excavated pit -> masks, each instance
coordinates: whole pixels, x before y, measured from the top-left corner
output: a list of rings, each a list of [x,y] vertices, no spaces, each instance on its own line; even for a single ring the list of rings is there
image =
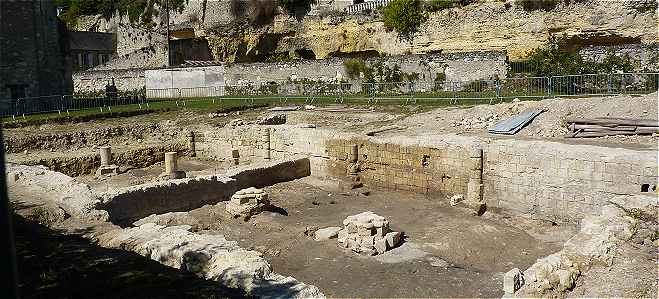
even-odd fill
[[[170,134],[168,128],[149,127],[149,135],[128,130],[88,143],[87,148],[71,151],[65,149],[82,143],[55,142],[49,151],[25,142],[19,144],[29,152],[13,151],[7,161],[25,165],[42,165],[75,178],[48,179],[50,172],[33,168],[10,168],[10,189],[15,199],[66,213],[55,222],[66,227],[74,219],[92,219],[114,228],[92,233],[102,246],[133,251],[170,266],[186,270],[229,287],[243,288],[249,294],[269,294],[281,292],[342,297],[485,297],[502,296],[506,274],[511,268],[530,269],[539,260],[561,250],[570,237],[579,236],[581,219],[598,214],[620,196],[647,196],[657,191],[657,152],[646,148],[631,148],[537,140],[444,134],[405,136],[390,132],[372,136],[329,128],[289,125],[265,126],[249,124],[189,130],[195,138],[179,128]],[[318,229],[341,226],[344,218],[370,210],[390,221],[392,230],[404,233],[403,244],[375,256],[359,255],[337,245],[337,239],[314,241],[314,234]],[[239,190],[251,187],[263,188],[273,208],[246,219],[236,219],[225,211],[225,203]],[[116,176],[91,176],[101,162],[95,148],[108,144],[113,145],[113,162],[122,169]],[[182,180],[162,177],[164,152],[179,152],[179,169],[187,174]],[[242,259],[238,272],[217,273],[208,266],[226,265]],[[252,280],[240,280],[246,273],[255,273]],[[193,245],[176,244],[179,237]],[[295,283],[288,284],[286,276],[296,277]],[[70,193],[85,194],[84,199],[75,198]],[[57,134],[49,137],[35,140],[57,140]],[[220,256],[221,248],[232,248]]]

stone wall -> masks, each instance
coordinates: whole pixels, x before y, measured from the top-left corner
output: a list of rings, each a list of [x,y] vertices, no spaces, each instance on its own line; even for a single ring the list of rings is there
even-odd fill
[[[83,72],[78,72],[73,75],[75,93],[100,92],[104,92],[106,84],[110,83],[113,78],[119,91],[133,91],[142,90],[145,86],[145,71],[142,69],[118,69],[116,70],[91,70]]]
[[[482,170],[479,176],[483,185],[481,193],[489,207],[497,207],[518,213],[530,214],[556,221],[577,221],[588,213],[597,212],[611,198],[620,194],[639,194],[644,184],[650,193],[656,191],[658,168],[656,151],[613,148],[598,146],[565,144],[556,142],[509,139],[490,140],[456,135],[438,135],[414,137],[379,138],[322,129],[301,128],[289,125],[269,126],[269,145],[264,137],[266,127],[256,126],[229,127],[206,133],[196,141],[196,154],[222,160],[231,158],[231,149],[239,149],[241,161],[258,161],[264,159],[266,148],[273,159],[296,155],[304,155],[310,158],[312,175],[345,177],[352,162],[352,145],[357,145],[359,174],[365,184],[385,189],[419,192],[441,200],[456,194],[471,196],[469,185],[473,166],[471,161],[474,150],[482,149]]]
[[[447,81],[469,81],[497,77],[505,78],[507,68],[505,52],[470,52],[464,53],[388,56],[381,58],[389,66],[399,65],[402,72],[419,74],[419,80],[426,81],[432,81],[436,78],[438,73],[445,74]],[[226,85],[261,84],[272,81],[279,82],[295,79],[299,80],[306,79],[314,81],[334,81],[342,79],[348,79],[343,63],[345,59],[339,58],[320,60],[306,60],[290,62],[272,63],[235,63],[226,65]],[[379,58],[370,58],[365,61],[372,64],[380,59]]]
[[[0,99],[4,100],[9,98],[47,96],[69,94],[72,88],[70,63],[65,57],[65,52],[68,45],[65,40],[64,29],[58,21],[54,4],[50,1],[10,1],[2,0],[0,4]]]
[[[656,150],[635,150],[585,145],[569,145],[555,142],[511,140],[499,140],[491,143],[484,148],[484,159],[483,174],[485,189],[484,195],[489,205],[500,207],[518,212],[539,215],[558,220],[569,220],[580,219],[587,214],[597,212],[610,199],[617,195],[641,193],[642,184],[647,184],[651,193],[657,184],[658,166]]]
[[[659,44],[652,44],[648,45],[640,44],[620,44],[622,45],[606,46],[587,46],[579,50],[579,54],[586,60],[591,60],[601,62],[610,53],[620,57],[627,55],[635,62],[637,63],[636,70],[639,71],[648,71],[659,72]]]
[[[206,176],[151,183],[114,190],[102,195],[103,201],[97,208],[108,212],[110,219],[113,223],[129,223],[150,215],[178,211],[188,211],[206,205],[228,200],[236,191],[250,187],[260,188],[271,185],[304,177],[309,175],[309,160],[305,158],[294,159],[290,158],[286,160],[266,163],[266,162],[250,165],[230,171],[223,176]]]

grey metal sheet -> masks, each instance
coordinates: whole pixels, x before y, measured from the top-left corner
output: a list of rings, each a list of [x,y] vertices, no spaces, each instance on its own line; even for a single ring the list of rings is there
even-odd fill
[[[545,110],[540,109],[535,110],[529,110],[521,113],[513,117],[504,120],[499,122],[492,127],[488,129],[488,132],[494,134],[504,134],[511,135],[515,134],[534,119],[534,118]]]

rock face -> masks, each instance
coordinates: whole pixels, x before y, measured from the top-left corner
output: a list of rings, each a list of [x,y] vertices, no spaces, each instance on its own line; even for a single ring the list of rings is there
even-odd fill
[[[658,42],[656,28],[657,20],[656,11],[640,9],[640,1],[612,1],[608,0],[572,1],[567,5],[560,1],[557,7],[548,11],[539,10],[526,11],[511,1],[479,1],[470,5],[430,13],[428,19],[409,40],[400,38],[395,31],[387,30],[377,14],[369,15],[361,14],[323,17],[306,17],[301,22],[285,14],[276,15],[272,24],[258,27],[236,27],[229,8],[229,0],[221,0],[200,6],[201,1],[190,1],[182,12],[172,12],[170,17],[175,26],[186,26],[194,30],[196,36],[206,38],[214,60],[231,62],[244,61],[275,53],[292,53],[299,56],[303,52],[309,52],[308,58],[322,59],[347,54],[420,54],[436,52],[506,51],[512,59],[524,57],[529,51],[545,45],[550,35],[565,36],[578,44],[604,44],[641,43],[646,45]],[[165,37],[163,33],[164,24],[160,22],[153,28],[145,28],[114,17],[107,25],[102,17],[95,17],[81,24],[95,22],[86,26],[80,26],[79,31],[94,28],[118,29],[117,47],[120,58],[109,63],[119,68],[154,66],[163,66],[166,58]],[[155,16],[154,21],[163,19]]]
[[[239,190],[232,196],[230,201],[226,205],[226,211],[236,218],[241,218],[246,221],[253,216],[261,212],[270,206],[267,193],[261,189],[250,187],[250,188]]]
[[[338,242],[340,247],[344,248],[348,248],[357,253],[368,255],[372,255],[381,254],[399,245],[402,240],[402,233],[389,231],[389,222],[383,217],[368,211],[353,216],[349,216],[343,221],[344,229],[338,232]]]

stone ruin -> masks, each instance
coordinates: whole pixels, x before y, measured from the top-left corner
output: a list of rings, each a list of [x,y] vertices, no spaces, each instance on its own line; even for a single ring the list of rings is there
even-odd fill
[[[241,218],[245,221],[268,208],[270,204],[267,193],[264,190],[252,187],[240,190],[234,194],[226,205],[226,211],[235,218]]]
[[[402,240],[402,233],[391,231],[389,227],[389,222],[383,217],[369,211],[347,217],[343,222],[345,228],[338,232],[338,242],[340,247],[344,248],[348,248],[355,252],[366,255],[374,255],[381,254],[399,245]]]
[[[112,160],[111,146],[103,146],[99,148],[99,152],[101,163],[100,167],[96,171],[96,175],[97,177],[109,175],[114,175],[118,174],[118,165],[110,164]]]

